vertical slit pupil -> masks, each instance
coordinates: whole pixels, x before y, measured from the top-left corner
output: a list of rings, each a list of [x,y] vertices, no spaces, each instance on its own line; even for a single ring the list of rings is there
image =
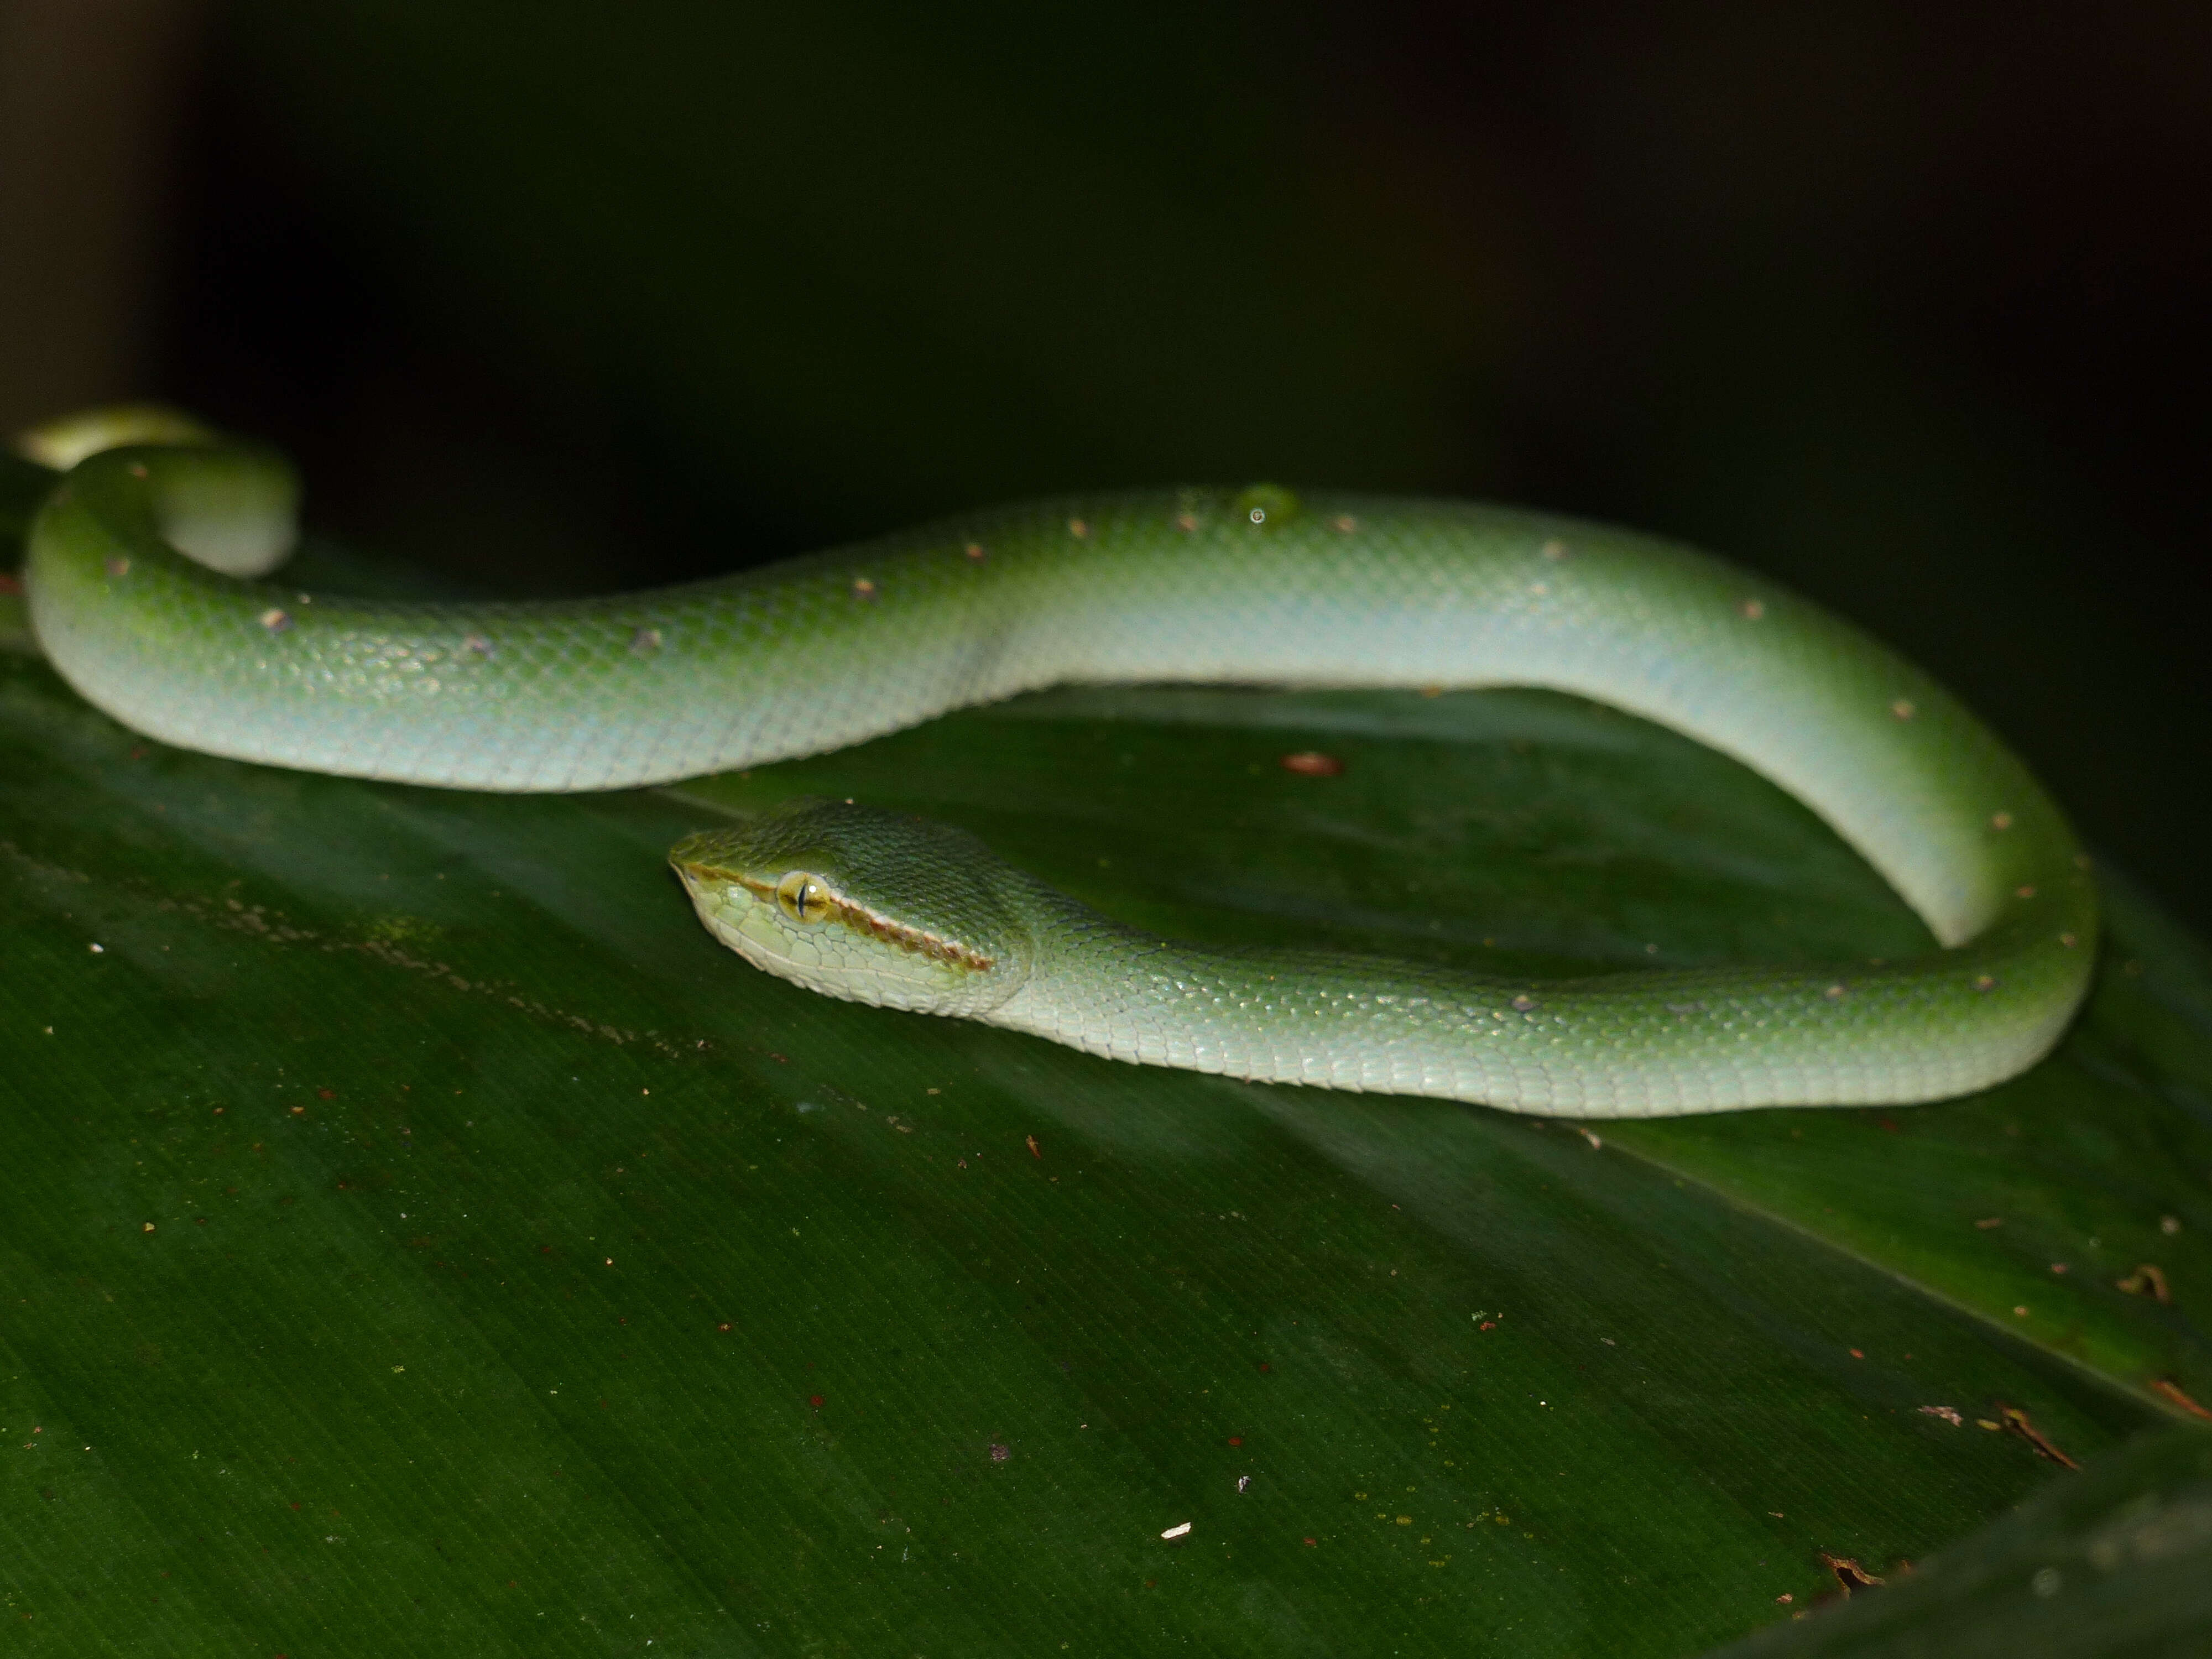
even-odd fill
[[[825,888],[815,878],[799,872],[791,872],[778,884],[777,896],[781,906],[794,921],[809,922],[815,913],[827,905]]]

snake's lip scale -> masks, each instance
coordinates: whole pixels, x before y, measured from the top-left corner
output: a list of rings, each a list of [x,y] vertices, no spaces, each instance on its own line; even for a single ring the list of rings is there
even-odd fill
[[[1296,494],[1277,487],[1120,493],[1001,507],[711,582],[601,599],[532,605],[391,605],[302,593],[259,582],[290,546],[298,484],[282,459],[161,410],[100,410],[32,434],[31,455],[66,471],[31,528],[24,585],[36,638],[56,669],[89,701],[148,737],[240,760],[417,784],[524,793],[628,787],[833,750],[969,706],[1064,682],[1555,689],[1607,703],[1686,734],[1748,765],[1805,802],[1890,881],[1944,947],[1912,961],[1823,973],[1752,965],[1506,988],[1472,977],[1316,953],[1210,951],[1121,928],[1002,862],[960,831],[835,803],[805,803],[722,832],[714,856],[675,860],[709,929],[763,967],[831,995],[1002,1024],[1116,1059],[1320,1086],[1417,1093],[1563,1115],[1651,1115],[1776,1104],[1904,1103],[1986,1087],[2034,1063],[2058,1037],[2085,993],[2098,933],[2095,887],[2067,821],[2020,762],[1940,684],[1860,632],[1776,586],[1674,543],[1552,515],[1455,501]]]

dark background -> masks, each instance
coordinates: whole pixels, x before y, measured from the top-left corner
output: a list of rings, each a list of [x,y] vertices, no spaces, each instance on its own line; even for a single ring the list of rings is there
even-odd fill
[[[995,498],[1084,485],[1257,478],[1508,497],[1673,532],[1778,574],[1877,631],[1951,681],[2041,769],[2093,838],[2201,929],[2209,925],[2202,507],[2212,349],[2212,8],[1638,3],[1570,7],[1248,3],[783,7],[565,0],[0,0],[0,137],[28,161],[0,191],[0,297],[21,337],[0,402],[11,422],[121,392],[155,393],[286,444],[306,463],[318,526],[505,590],[580,591],[712,572]]]

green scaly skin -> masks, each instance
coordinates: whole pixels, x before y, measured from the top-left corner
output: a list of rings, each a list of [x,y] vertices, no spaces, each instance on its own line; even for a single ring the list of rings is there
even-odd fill
[[[830,995],[1024,1030],[1109,1057],[1279,1082],[1430,1095],[1560,1116],[1657,1115],[1765,1105],[1917,1103],[1984,1088],[2029,1066],[2055,1042],[2085,991],[2096,938],[2095,892],[2068,823],[2021,764],[1942,687],[1859,632],[1772,585],[1680,546],[1604,526],[1463,502],[1209,489],[1108,495],[997,509],[714,581],[590,601],[524,605],[370,605],[252,582],[289,546],[294,485],[281,460],[155,424],[80,422],[44,453],[74,464],[33,525],[25,578],[33,628],[52,663],[85,697],[149,738],[241,760],[418,784],[513,792],[636,787],[839,748],[962,708],[1064,682],[1208,682],[1313,686],[1537,686],[1577,693],[1667,725],[1739,759],[1803,799],[1887,878],[1945,947],[1917,960],[1815,971],[1753,965],[1527,983],[1312,951],[1209,951],[1123,928],[1006,865],[962,833],[867,809],[812,802],[687,841],[671,855],[710,930],[758,965]]]

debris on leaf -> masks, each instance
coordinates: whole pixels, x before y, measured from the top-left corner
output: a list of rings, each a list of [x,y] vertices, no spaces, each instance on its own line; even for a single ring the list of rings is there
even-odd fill
[[[2137,1295],[2148,1294],[2160,1304],[2170,1304],[2172,1300],[2170,1287],[2163,1271],[2154,1264],[2144,1263],[2138,1265],[2134,1273],[2116,1281],[2116,1287],[2127,1293]]]
[[[2150,1385],[2154,1391],[2197,1417],[2212,1419],[2212,1413],[2197,1402],[2170,1378],[2154,1378]]]
[[[2005,1427],[2028,1441],[2039,1455],[2069,1469],[2078,1468],[2078,1465],[2035,1428],[2024,1410],[1999,1401],[1997,1406]]]
[[[1821,1551],[1820,1559],[1835,1576],[1846,1599],[1861,1589],[1881,1586],[1886,1582],[1882,1577],[1867,1572],[1855,1559],[1836,1557]]]

